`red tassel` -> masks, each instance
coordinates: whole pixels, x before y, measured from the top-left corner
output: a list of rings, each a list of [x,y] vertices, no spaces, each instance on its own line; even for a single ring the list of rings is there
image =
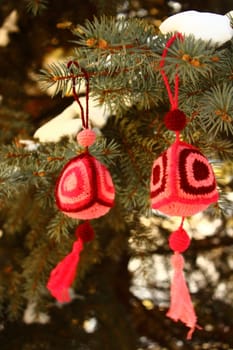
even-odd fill
[[[176,321],[180,320],[182,322],[188,327],[191,328],[187,335],[187,339],[191,339],[195,328],[202,328],[197,325],[197,318],[195,312],[184,276],[183,272],[184,262],[184,257],[177,252],[175,252],[171,259],[171,262],[174,269],[174,273],[173,278],[171,285],[171,303],[169,311],[167,312],[167,316]]]
[[[51,294],[60,302],[68,302],[71,300],[70,296],[69,289],[73,282],[75,278],[77,268],[80,258],[80,254],[84,247],[84,243],[91,241],[94,237],[94,233],[93,229],[88,221],[86,221],[78,227],[75,234],[77,238],[73,245],[71,253],[66,256],[52,271],[48,282],[47,287]]]

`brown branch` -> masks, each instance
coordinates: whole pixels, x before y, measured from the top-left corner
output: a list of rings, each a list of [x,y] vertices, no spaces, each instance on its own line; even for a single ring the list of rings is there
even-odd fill
[[[10,153],[6,154],[6,158],[26,158],[32,156],[32,153],[21,154],[17,154],[9,152]]]

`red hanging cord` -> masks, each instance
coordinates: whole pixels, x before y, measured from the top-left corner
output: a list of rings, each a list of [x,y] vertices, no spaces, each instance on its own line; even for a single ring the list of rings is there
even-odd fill
[[[67,65],[67,67],[71,72],[73,74],[72,79],[72,93],[75,100],[78,104],[80,108],[81,114],[82,124],[84,129],[88,129],[89,125],[89,97],[90,87],[89,80],[89,76],[87,72],[84,68],[80,67],[78,63],[75,61],[69,61]],[[84,109],[79,99],[78,95],[76,91],[76,77],[73,73],[72,65],[75,65],[78,69],[79,67],[84,76],[86,83],[86,114],[84,113]]]
[[[165,63],[165,59],[167,55],[169,47],[170,47],[177,38],[181,40],[183,40],[183,35],[180,33],[176,33],[168,40],[166,44],[162,54],[162,58],[160,62],[161,74],[163,78],[168,94],[169,99],[171,106],[171,110],[174,110],[178,108],[178,98],[179,82],[179,78],[178,73],[175,74],[174,87],[174,96],[173,96],[169,82],[168,78],[163,68]]]

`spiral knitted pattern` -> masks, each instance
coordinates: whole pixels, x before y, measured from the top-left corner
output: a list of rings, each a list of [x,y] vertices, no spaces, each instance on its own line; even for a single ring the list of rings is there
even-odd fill
[[[216,180],[212,169],[206,157],[196,148],[178,139],[153,163],[151,178],[151,200],[152,208],[157,209],[168,215],[175,216],[189,216],[205,209],[212,203],[218,201],[218,193],[216,189]]]
[[[72,158],[64,167],[57,181],[55,192],[56,203],[59,209],[68,216],[79,219],[92,219],[97,218],[107,213],[114,204],[115,191],[111,176],[107,168],[95,158],[88,153],[81,154],[83,155]]]

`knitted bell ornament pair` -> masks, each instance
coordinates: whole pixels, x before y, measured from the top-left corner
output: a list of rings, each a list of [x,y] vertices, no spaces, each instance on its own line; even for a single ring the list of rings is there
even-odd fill
[[[93,130],[89,129],[88,120],[88,105],[89,83],[89,78],[85,70],[81,69],[86,81],[87,92],[86,107],[86,117],[84,111],[75,90],[75,78],[73,78],[73,96],[80,106],[83,129],[77,136],[77,141],[83,148],[83,153],[71,159],[63,168],[57,181],[55,191],[55,196],[57,207],[66,215],[72,218],[84,220],[82,224],[77,227],[75,235],[76,237],[71,253],[66,256],[51,272],[47,287],[51,294],[60,302],[67,302],[71,300],[70,295],[70,288],[75,278],[76,272],[80,258],[80,254],[84,247],[84,243],[91,241],[94,237],[94,232],[89,220],[98,218],[106,214],[114,206],[115,190],[111,176],[107,168],[89,153],[89,147],[95,142],[96,136]],[[69,62],[68,69],[73,64],[79,65],[75,62]]]
[[[160,64],[161,73],[167,90],[171,106],[170,110],[164,117],[165,126],[170,130],[175,131],[175,140],[173,144],[155,160],[153,164],[150,184],[151,190],[151,205],[153,209],[156,209],[167,215],[181,217],[181,223],[178,229],[171,234],[169,240],[169,245],[174,254],[171,259],[171,263],[173,267],[173,277],[171,285],[171,301],[169,310],[166,315],[175,321],[179,320],[191,328],[186,338],[190,339],[195,328],[200,328],[197,324],[197,319],[183,274],[184,260],[181,254],[189,247],[190,239],[183,227],[183,222],[185,217],[195,214],[205,209],[211,204],[218,200],[218,195],[214,173],[207,159],[198,149],[187,143],[180,140],[180,133],[186,124],[186,116],[178,107],[178,91],[179,79],[178,74],[175,75],[174,90],[174,96],[171,90],[168,79],[163,68],[169,48],[177,38],[183,40],[182,34],[178,33],[172,36],[168,41],[165,47]]]
[[[175,140],[172,145],[155,160],[153,164],[150,184],[151,204],[152,208],[158,210],[167,215],[181,217],[181,225],[170,235],[169,244],[174,253],[171,260],[174,271],[171,286],[171,303],[167,316],[176,321],[180,320],[190,328],[186,338],[190,339],[195,328],[200,328],[197,324],[197,319],[183,273],[184,260],[181,254],[190,246],[190,239],[183,227],[184,218],[197,213],[205,209],[211,204],[218,200],[215,177],[212,169],[206,157],[195,147],[180,140],[180,132],[185,128],[187,121],[185,114],[178,107],[178,97],[179,79],[178,74],[175,75],[174,88],[174,97],[164,70],[165,59],[169,48],[176,39],[183,40],[182,34],[177,33],[169,39],[164,49],[160,65],[161,72],[171,105],[170,111],[165,115],[165,124],[167,128],[175,133]],[[69,290],[74,280],[81,253],[85,243],[91,241],[94,237],[94,232],[88,220],[94,219],[106,214],[114,204],[115,192],[114,186],[108,169],[89,153],[89,148],[95,141],[95,134],[88,126],[88,106],[89,78],[85,70],[81,69],[86,81],[87,90],[86,107],[86,117],[75,90],[75,75],[73,79],[73,96],[80,106],[83,129],[77,136],[77,141],[83,148],[83,153],[71,159],[63,168],[57,182],[55,192],[56,203],[59,209],[67,216],[85,221],[76,229],[76,238],[71,253],[62,260],[52,271],[47,286],[52,295],[60,302],[66,302],[70,300]],[[73,64],[77,62],[69,62],[69,67]]]

